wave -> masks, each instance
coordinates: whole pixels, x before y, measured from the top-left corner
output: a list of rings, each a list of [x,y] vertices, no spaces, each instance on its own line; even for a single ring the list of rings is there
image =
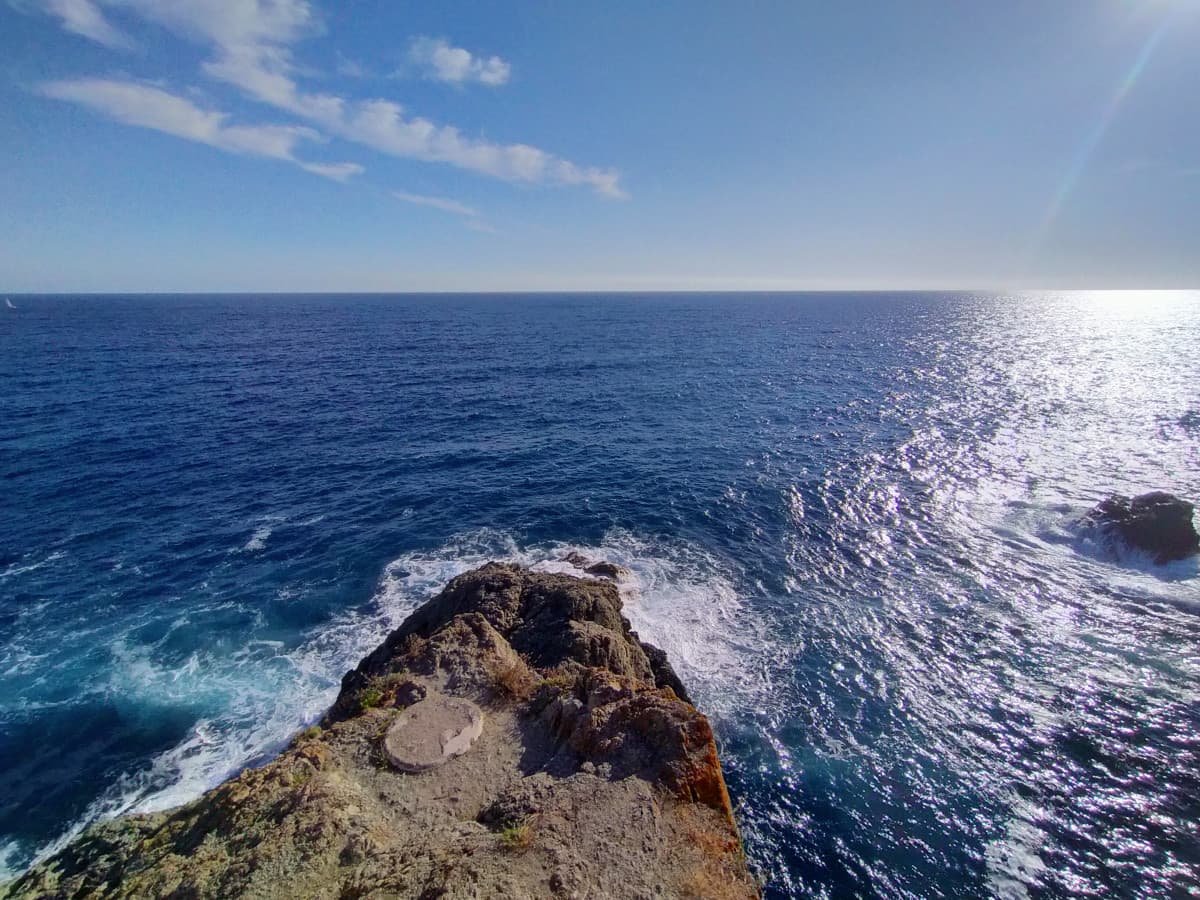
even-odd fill
[[[244,545],[240,548],[241,552],[258,552],[264,549],[276,526],[287,522],[286,517],[277,515],[263,517],[260,522]],[[302,525],[311,524],[323,517],[319,517],[297,524]]]
[[[0,579],[25,574],[29,572],[37,570],[64,557],[67,552],[59,550],[52,553],[43,559],[30,563],[25,564],[13,563],[0,572]]]
[[[198,716],[183,740],[151,759],[143,769],[122,776],[88,807],[69,829],[36,855],[40,861],[63,847],[91,823],[125,814],[155,812],[188,802],[243,769],[266,761],[280,751],[295,731],[317,720],[334,701],[342,675],[451,578],[491,560],[515,562],[543,571],[579,572],[562,558],[571,551],[621,564],[632,573],[618,584],[629,620],[642,638],[666,650],[677,671],[704,708],[719,720],[743,692],[755,690],[756,667],[745,664],[760,648],[758,641],[738,637],[762,632],[747,625],[750,616],[735,586],[735,572],[712,554],[684,542],[645,538],[623,530],[610,531],[596,544],[557,542],[522,547],[511,535],[489,528],[459,534],[437,548],[407,552],[385,565],[372,599],[363,609],[347,611],[307,635],[299,645],[289,647],[281,641],[252,640],[230,655],[216,657],[198,648],[182,666],[166,667],[155,663],[148,648],[133,649],[118,641],[111,647],[116,663],[106,692],[143,716],[165,708],[195,708]]]

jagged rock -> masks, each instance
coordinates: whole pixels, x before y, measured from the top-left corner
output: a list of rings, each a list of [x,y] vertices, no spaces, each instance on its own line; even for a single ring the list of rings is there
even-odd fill
[[[563,556],[562,560],[583,571],[588,574],[617,581],[630,577],[632,573],[628,568],[608,561],[596,561],[576,551],[570,551]]]
[[[671,665],[665,651],[655,646],[641,641],[641,645],[646,653],[655,676],[656,687],[670,687],[680,699],[691,702],[685,687]]]
[[[1103,501],[1087,514],[1086,519],[1109,535],[1117,537],[1128,546],[1151,554],[1158,565],[1200,553],[1200,539],[1193,524],[1194,508],[1193,504],[1165,492],[1151,492],[1131,498],[1116,493]]]
[[[343,679],[342,693],[319,727],[303,732],[275,761],[243,773],[176,811],[124,818],[92,827],[68,846],[0,891],[7,897],[269,898],[546,896],[556,893],[611,897],[757,897],[759,889],[746,868],[709,722],[690,703],[661,651],[640,642],[621,613],[620,597],[612,583],[543,573],[494,563],[459,577],[416,612]],[[392,769],[389,735],[430,703],[485,708],[487,725],[477,732],[471,716],[438,732],[437,739],[475,734],[469,751],[449,754],[434,767],[403,774]]]
[[[607,578],[617,581],[631,576],[631,571],[625,567],[606,561],[602,561],[586,567],[584,571],[589,574]]]
[[[453,579],[441,593],[417,610],[354,670],[345,676],[335,710],[345,710],[349,701],[372,680],[396,672],[398,660],[404,668],[413,665],[402,651],[410,642],[428,640],[459,617],[480,635],[474,640],[455,634],[446,653],[438,654],[437,668],[448,668],[451,657],[461,670],[479,669],[482,652],[478,645],[481,639],[494,645],[502,640],[535,667],[550,668],[572,661],[654,683],[656,677],[645,649],[633,634],[621,613],[622,603],[615,585],[556,574],[534,572],[511,564],[491,563]],[[482,638],[484,628],[496,636]]]

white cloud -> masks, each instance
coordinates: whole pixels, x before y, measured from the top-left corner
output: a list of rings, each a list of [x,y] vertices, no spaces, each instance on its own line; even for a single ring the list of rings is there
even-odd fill
[[[463,136],[457,128],[438,125],[425,118],[408,116],[402,105],[385,99],[351,100],[331,94],[304,93],[297,84],[289,52],[283,47],[258,45],[219,48],[217,58],[203,65],[206,74],[236,86],[254,98],[318,124],[331,133],[394,156],[445,163],[502,179],[517,182],[589,186],[607,196],[624,197],[617,171],[580,166],[524,143],[504,145]]]
[[[480,213],[474,208],[448,198],[411,193],[403,191],[393,191],[392,195],[400,201],[414,205],[432,208],[462,217],[464,226],[472,230],[493,234],[497,233],[496,229],[484,221]]]
[[[310,127],[289,125],[228,125],[226,113],[201,109],[189,100],[152,86],[134,82],[100,79],[82,79],[50,82],[40,85],[40,92],[45,96],[85,106],[124,124],[151,129],[234,153],[264,157],[291,162],[312,173],[341,181],[361,172],[362,167],[352,163],[321,164],[303,161],[295,156],[295,146],[302,141],[319,141],[322,135]]]
[[[525,143],[503,144],[465,136],[456,128],[408,114],[403,106],[387,99],[356,99],[322,93],[307,93],[300,88],[290,46],[302,38],[321,30],[321,23],[309,0],[98,0],[45,0],[49,3],[77,5],[92,11],[104,22],[100,7],[118,9],[163,26],[187,38],[213,47],[216,55],[202,66],[208,75],[239,88],[250,97],[311,122],[331,134],[397,157],[443,163],[512,182],[586,186],[606,196],[625,197],[616,170],[582,166]],[[508,65],[498,58],[479,59],[466,52],[466,65],[456,49],[441,42],[451,52],[444,61],[443,70],[490,84],[501,84],[508,76]]]
[[[416,194],[400,191],[394,191],[393,196],[401,201],[416,205],[431,207],[447,212],[471,218],[479,218],[479,213],[475,209],[452,199]]]
[[[109,6],[130,10],[141,17],[192,39],[227,47],[266,44],[287,45],[321,30],[320,21],[309,0],[100,0]]]
[[[497,56],[487,57],[475,56],[467,50],[452,46],[442,38],[418,37],[411,41],[408,56],[409,60],[423,71],[425,77],[439,81],[456,84],[475,82],[490,86],[499,86],[508,82],[511,72],[510,64]]]
[[[289,44],[320,30],[319,20],[308,0],[40,0],[46,11],[60,19],[67,29],[103,44],[114,47],[130,46],[130,40],[107,20],[104,9],[130,13],[190,38],[223,46],[264,43]]]
[[[340,182],[345,182],[350,178],[365,171],[362,165],[350,162],[325,164],[319,163],[304,162],[297,160],[297,165],[306,171]]]
[[[60,19],[64,28],[74,33],[110,47],[119,48],[131,46],[130,40],[121,32],[109,23],[102,12],[92,0],[46,0],[45,6],[48,12]]]

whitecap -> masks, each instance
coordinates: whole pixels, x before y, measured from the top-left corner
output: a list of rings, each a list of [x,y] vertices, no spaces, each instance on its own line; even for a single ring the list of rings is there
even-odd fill
[[[22,869],[18,862],[21,857],[21,846],[15,841],[0,843],[0,886],[18,876]]]
[[[52,553],[40,560],[30,563],[13,563],[0,572],[0,579],[6,578],[23,574],[40,569],[47,565],[64,557],[67,552],[59,550]]]
[[[269,525],[264,525],[259,527],[255,530],[250,538],[242,548],[244,552],[254,552],[264,550],[267,541],[273,532],[273,528]]]

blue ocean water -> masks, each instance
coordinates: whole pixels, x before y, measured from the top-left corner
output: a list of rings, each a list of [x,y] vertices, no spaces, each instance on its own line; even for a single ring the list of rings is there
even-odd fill
[[[747,846],[773,897],[1175,897],[1200,893],[1200,573],[1195,560],[1163,566],[1095,544],[1075,520],[1107,492],[1164,488],[1200,501],[1200,293],[960,294],[15,297],[0,313],[0,860],[11,873],[99,817],[176,805],[273,752],[331,701],[340,675],[451,575],[495,557],[553,568],[572,547],[628,565],[627,610],[642,636],[664,647],[715,724]]]

